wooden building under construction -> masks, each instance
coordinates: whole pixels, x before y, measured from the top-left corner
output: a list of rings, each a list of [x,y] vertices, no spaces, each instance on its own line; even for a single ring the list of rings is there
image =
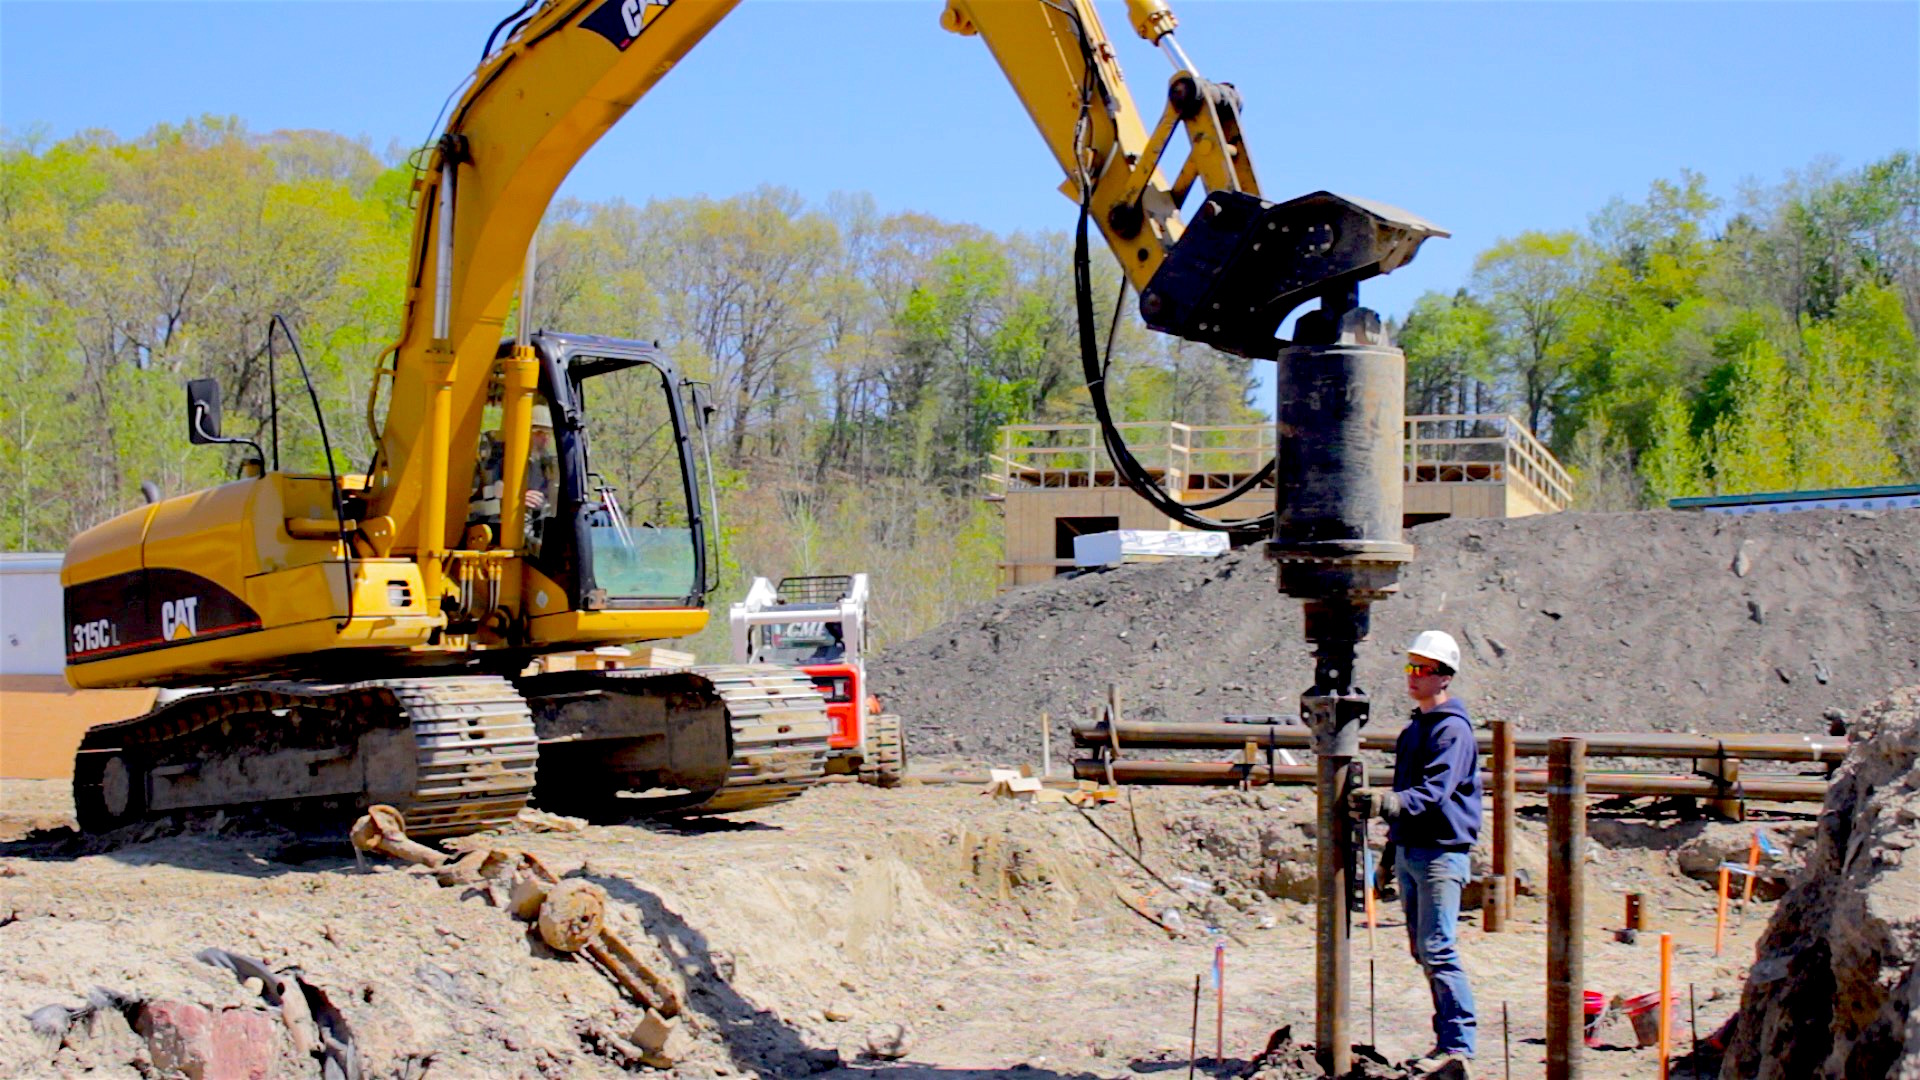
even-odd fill
[[[988,475],[989,498],[1002,503],[1005,538],[1001,585],[1011,587],[1043,580],[1073,568],[1073,537],[1119,529],[1172,530],[1180,527],[1124,486],[1101,443],[1097,424],[1003,425]],[[1520,421],[1506,414],[1407,416],[1404,443],[1404,516],[1408,526],[1451,517],[1506,518],[1565,510],[1571,501],[1572,481],[1562,466]],[[1118,424],[1132,453],[1160,485],[1182,502],[1195,503],[1214,498],[1248,479],[1274,456],[1275,434],[1272,424],[1201,426],[1163,421]],[[1271,510],[1275,496],[1270,480],[1208,515],[1228,520],[1254,517]]]

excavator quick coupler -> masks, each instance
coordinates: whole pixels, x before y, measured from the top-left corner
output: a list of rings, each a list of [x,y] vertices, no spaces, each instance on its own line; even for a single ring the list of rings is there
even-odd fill
[[[1140,312],[1149,327],[1244,357],[1273,360],[1284,343],[1275,335],[1289,313],[1312,299],[1325,298],[1339,309],[1329,313],[1336,318],[1352,307],[1357,283],[1409,263],[1425,239],[1450,233],[1406,211],[1386,204],[1321,191],[1276,204],[1241,191],[1211,191],[1140,297]]]

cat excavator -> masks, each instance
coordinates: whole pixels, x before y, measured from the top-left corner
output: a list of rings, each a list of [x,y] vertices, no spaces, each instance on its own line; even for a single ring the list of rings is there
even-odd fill
[[[150,713],[88,730],[75,760],[74,797],[81,826],[105,831],[158,813],[269,805],[349,815],[377,802],[400,808],[414,836],[457,836],[507,823],[531,800],[561,812],[610,812],[639,806],[721,813],[792,798],[822,775],[830,749],[823,700],[803,672],[771,665],[538,673],[539,655],[687,636],[703,628],[716,575],[713,487],[704,458],[707,393],[653,343],[507,327],[517,294],[524,314],[534,232],[572,166],[733,9],[736,0],[530,0],[496,26],[437,140],[416,157],[412,232],[400,333],[379,358],[365,416],[377,450],[365,473],[281,468],[278,449],[222,434],[218,384],[198,379],[188,386],[188,428],[194,443],[248,445],[239,480],[147,504],[79,534],[63,561],[69,680],[74,687],[165,687]],[[1201,76],[1174,38],[1175,18],[1162,0],[1128,0],[1129,22],[1175,66],[1157,120],[1137,110],[1090,0],[946,0],[941,25],[985,42],[1067,178],[1061,188],[1080,208],[1075,260],[1083,358],[1098,414],[1111,430],[1092,332],[1087,225],[1104,235],[1152,328],[1239,354],[1271,359],[1289,345],[1331,344],[1368,331],[1356,283],[1405,263],[1436,228],[1395,208],[1320,192],[1280,203],[1264,199],[1240,132],[1238,92]],[[1178,130],[1191,148],[1171,181],[1160,166]],[[1288,342],[1277,334],[1288,313],[1317,298]],[[1182,212],[1196,183],[1206,192],[1190,215]]]

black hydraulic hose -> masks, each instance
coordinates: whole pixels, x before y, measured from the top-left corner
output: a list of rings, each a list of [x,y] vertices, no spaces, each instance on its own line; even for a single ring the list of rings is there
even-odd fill
[[[1272,462],[1252,478],[1223,495],[1199,504],[1182,504],[1156,483],[1127,447],[1112,418],[1106,394],[1106,369],[1096,337],[1088,238],[1093,179],[1085,170],[1083,144],[1088,129],[1097,67],[1090,40],[1076,10],[1050,0],[1042,2],[1065,16],[1074,28],[1082,56],[1083,70],[1080,110],[1075,137],[1075,162],[1079,170],[1080,204],[1075,237],[1074,274],[1076,309],[1084,377],[1101,431],[1103,443],[1118,476],[1134,492],[1171,519],[1192,528],[1209,531],[1246,531],[1270,527],[1276,515],[1272,512],[1249,519],[1221,521],[1196,513],[1196,509],[1217,507],[1250,491],[1275,470]],[[1114,337],[1109,333],[1108,357]],[[1118,305],[1114,318],[1117,329]]]
[[[527,0],[515,11],[501,20],[493,29],[489,35],[481,55],[482,62],[492,53],[495,41],[503,29],[534,7],[538,0]]]
[[[269,392],[269,413],[271,437],[270,442],[272,454],[272,469],[277,473],[280,469],[280,449],[277,392],[277,371],[271,344],[272,329],[270,324],[268,347],[267,351]]]
[[[1088,224],[1090,216],[1090,185],[1083,183],[1083,197],[1076,230],[1074,271],[1077,315],[1084,373],[1108,454],[1122,480],[1148,503],[1172,519],[1193,528],[1210,531],[1246,531],[1272,524],[1272,512],[1255,518],[1225,521],[1205,517],[1179,501],[1154,483],[1121,438],[1113,420],[1105,389],[1105,374],[1100,365],[1100,352],[1093,327],[1095,319],[1091,294]]]
[[[332,454],[329,435],[323,411],[297,339],[285,319],[278,313],[269,318],[268,347],[270,362],[273,355],[273,333],[276,326],[286,338],[295,356],[313,407],[326,459],[337,529],[342,549],[345,603],[346,609],[345,619],[336,629],[346,629],[354,617],[354,578],[352,541],[346,526],[345,498]]]

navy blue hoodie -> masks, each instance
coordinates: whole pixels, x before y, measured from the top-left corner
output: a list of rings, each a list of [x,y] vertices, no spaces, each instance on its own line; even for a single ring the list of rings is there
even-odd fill
[[[1468,851],[1476,841],[1481,821],[1481,789],[1477,759],[1477,742],[1464,703],[1451,697],[1430,711],[1416,711],[1397,739],[1393,786],[1401,801],[1401,813],[1390,825],[1392,839],[1403,848],[1438,848],[1450,851]]]

